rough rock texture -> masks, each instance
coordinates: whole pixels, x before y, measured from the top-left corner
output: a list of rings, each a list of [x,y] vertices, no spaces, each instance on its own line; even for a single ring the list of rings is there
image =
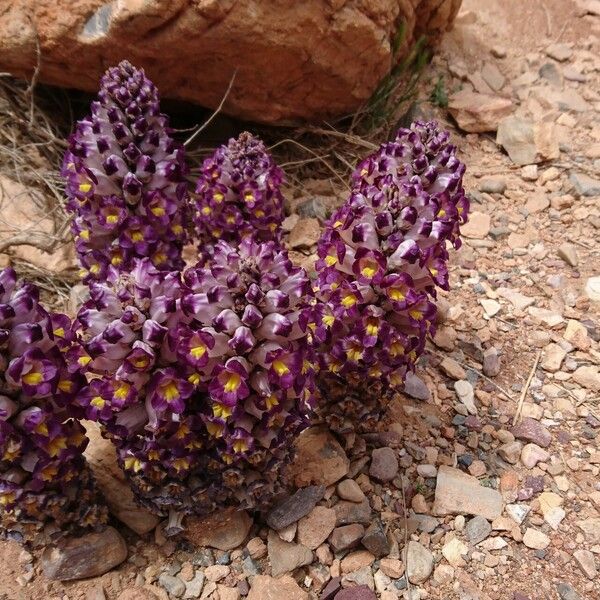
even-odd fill
[[[225,551],[229,551],[235,549],[245,541],[252,526],[252,520],[246,511],[237,511],[233,508],[216,512],[204,518],[188,517],[185,522],[184,537],[193,544],[199,547],[206,546]]]
[[[0,70],[7,70],[18,76],[31,77],[37,62],[36,37],[41,55],[40,81],[91,91],[96,89],[99,77],[108,66],[123,59],[125,50],[130,62],[145,68],[164,96],[191,101],[213,108],[219,104],[236,69],[235,80],[224,108],[229,114],[263,122],[285,122],[345,114],[356,109],[369,97],[393,64],[393,44],[401,22],[406,32],[399,53],[400,58],[423,33],[433,43],[450,27],[462,0],[308,0],[301,2],[294,0],[194,0],[154,0],[144,2],[140,0],[16,0],[0,12]]]

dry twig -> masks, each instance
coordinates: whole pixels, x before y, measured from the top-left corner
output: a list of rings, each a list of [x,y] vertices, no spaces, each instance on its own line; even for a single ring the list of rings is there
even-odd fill
[[[513,426],[517,424],[520,420],[522,410],[525,398],[529,389],[532,380],[534,376],[541,357],[542,352],[540,349],[537,354],[533,365],[526,382],[521,393],[515,414],[513,418]]]

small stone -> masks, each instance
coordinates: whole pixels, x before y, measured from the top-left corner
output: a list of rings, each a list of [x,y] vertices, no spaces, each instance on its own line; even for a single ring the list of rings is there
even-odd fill
[[[439,564],[435,569],[433,575],[434,581],[441,585],[450,583],[454,578],[455,573],[455,569],[451,565],[445,564]]]
[[[466,378],[466,374],[463,368],[453,359],[449,357],[445,357],[443,361],[440,363],[440,367],[444,372],[448,376],[456,380],[463,380]]]
[[[560,507],[552,507],[544,512],[543,516],[545,521],[553,528],[551,529],[557,530],[561,522],[565,518],[566,514],[565,510]]]
[[[570,175],[569,179],[578,194],[587,197],[592,197],[600,195],[600,180],[591,177],[585,174],[575,172]]]
[[[333,577],[327,584],[323,589],[320,596],[319,595],[319,600],[334,600],[335,596],[340,589],[341,585],[341,577]]]
[[[496,131],[499,120],[510,114],[513,106],[510,100],[499,97],[477,93],[464,89],[450,96],[448,106],[449,111],[462,130],[469,132],[479,132]]]
[[[462,566],[464,562],[463,556],[468,553],[468,546],[456,538],[454,538],[445,544],[442,549],[442,553],[448,562],[450,564],[455,567]]]
[[[522,420],[517,426],[513,427],[511,431],[515,438],[534,443],[541,447],[546,448],[552,443],[552,437],[548,429],[538,421],[528,417]]]
[[[475,239],[485,239],[489,233],[491,225],[491,218],[489,214],[476,211],[474,211],[469,215],[469,219],[466,224],[461,226],[461,234],[468,238]]]
[[[217,588],[218,600],[240,600],[241,595],[238,589],[222,585],[218,585]]]
[[[322,485],[318,486],[311,486],[299,489],[291,496],[282,501],[274,508],[269,513],[266,520],[270,528],[277,530],[281,530],[289,525],[298,521],[312,511],[318,501],[322,499],[325,493],[325,486]]]
[[[578,256],[576,247],[572,244],[568,243],[564,243],[559,246],[557,254],[562,259],[569,265],[573,267],[578,267]]]
[[[301,589],[293,578],[287,575],[276,579],[272,577],[262,575],[258,575],[253,578],[251,588],[246,600],[309,600],[309,594]]]
[[[340,498],[351,502],[360,503],[365,500],[365,496],[360,487],[353,479],[347,479],[337,484],[337,493]]]
[[[297,487],[304,487],[312,484],[328,486],[335,483],[347,475],[350,466],[350,462],[343,449],[327,428],[319,426],[309,428],[301,433],[296,443],[296,455],[293,463],[290,467],[290,473]]]
[[[591,345],[591,340],[588,335],[588,332],[584,325],[578,321],[571,319],[567,322],[567,326],[563,335],[564,339],[580,350],[587,351]]]
[[[506,181],[501,178],[485,178],[480,181],[478,188],[480,192],[487,193],[492,193],[503,194],[506,189]]]
[[[526,165],[522,167],[521,172],[521,178],[527,181],[536,181],[538,178],[538,168],[536,164],[529,164],[531,165]]]
[[[407,395],[418,400],[427,401],[431,398],[431,394],[426,384],[416,374],[409,372],[406,377],[404,385],[404,390]]]
[[[600,518],[595,517],[594,518],[590,518],[581,521],[577,521],[577,526],[583,531],[586,538],[591,542],[595,544],[600,544]]]
[[[559,370],[567,353],[559,344],[553,343],[547,345],[544,349],[540,365],[546,371],[554,373]]]
[[[387,538],[385,530],[380,520],[378,518],[368,527],[362,540],[363,546],[373,554],[377,558],[381,558],[388,555],[390,552],[390,543]]]
[[[546,55],[562,63],[572,57],[573,52],[572,48],[566,44],[562,43],[555,43],[546,47],[545,51]]]
[[[363,525],[356,523],[348,525],[335,528],[329,538],[329,543],[334,551],[338,552],[350,549],[358,546],[365,532]]]
[[[247,512],[233,509],[226,509],[201,518],[195,517],[188,517],[185,522],[186,526],[182,536],[197,547],[209,547],[224,551],[232,550],[242,545],[249,533],[253,523]]]
[[[392,558],[382,558],[380,561],[380,568],[386,575],[392,579],[399,579],[403,575],[405,571],[404,564],[400,560]]]
[[[580,549],[573,552],[573,555],[577,563],[582,571],[590,580],[594,580],[597,575],[597,570],[595,558],[594,554],[590,550]]]
[[[490,347],[484,351],[483,368],[483,372],[486,376],[491,377],[496,377],[500,373],[501,365],[501,360],[497,350],[495,347]]]
[[[190,599],[199,598],[205,581],[205,575],[201,570],[197,570],[195,574],[193,579],[185,583],[185,591],[183,597],[186,600]]]
[[[417,474],[425,478],[435,478],[437,475],[437,468],[433,465],[425,464],[421,464],[417,466]]]
[[[562,323],[563,323],[563,319],[561,315],[550,310],[536,307],[534,306],[530,306],[527,311],[530,316],[536,321],[550,328],[553,328]]]
[[[414,584],[420,584],[425,582],[430,577],[433,570],[434,562],[433,554],[429,550],[419,543],[411,540],[406,547],[405,563],[406,567],[406,573],[409,581]]]
[[[499,447],[498,452],[501,457],[506,461],[511,464],[515,464],[518,462],[521,455],[522,446],[520,442],[514,441],[515,442],[506,443]]]
[[[546,195],[542,194],[534,194],[526,201],[525,207],[529,214],[536,214],[546,209],[550,206],[550,201]]]
[[[459,380],[454,383],[454,387],[458,397],[460,401],[466,408],[469,414],[473,415],[477,415],[477,408],[474,402],[474,390],[472,385],[466,380]]]
[[[309,514],[298,522],[297,538],[299,543],[308,548],[314,550],[323,543],[334,529],[336,521],[336,514],[333,509],[322,506],[315,506]]]
[[[585,292],[588,297],[589,298],[594,301],[600,301],[600,276],[595,276],[587,279],[585,287]]]
[[[369,567],[375,560],[375,557],[369,552],[365,550],[357,550],[347,555],[341,562],[341,569],[342,573],[351,573],[359,570],[365,567]]]
[[[481,486],[477,479],[458,470],[447,466],[439,466],[433,511],[436,515],[459,514],[467,514],[483,516],[490,521],[502,514],[503,503],[501,494],[495,490]]]
[[[465,527],[465,533],[467,538],[471,544],[476,545],[488,537],[493,529],[485,517],[477,516],[470,520],[469,520]]]
[[[504,118],[498,123],[497,130],[496,143],[500,145],[505,149],[513,163],[520,166],[530,164],[535,162],[537,151],[534,139],[534,129],[532,123],[520,117],[512,115]]]
[[[127,546],[121,535],[112,527],[107,527],[104,531],[97,533],[90,533],[77,537],[71,537],[60,540],[56,545],[45,549],[41,558],[41,563],[44,574],[48,579],[64,581],[94,577],[102,575],[123,562],[127,557]]]
[[[318,219],[314,218],[301,218],[292,229],[289,236],[288,243],[289,247],[294,249],[301,248],[310,248],[317,243],[321,233],[321,227]]]
[[[377,597],[374,591],[370,589],[367,585],[360,585],[344,589],[338,592],[334,599],[335,600],[377,600]]]
[[[281,529],[277,532],[279,536],[282,540],[287,542],[291,542],[295,539],[297,530],[297,521]]]
[[[523,537],[523,542],[528,548],[539,550],[543,550],[547,548],[550,543],[550,540],[547,535],[540,531],[532,528],[527,528]]]
[[[600,392],[600,370],[597,366],[589,365],[578,367],[573,374],[573,378],[575,382],[582,386],[595,392]]]
[[[570,584],[561,582],[557,586],[557,590],[559,594],[560,600],[583,600],[580,596]]]
[[[264,557],[267,553],[267,547],[263,540],[259,536],[251,539],[248,543],[246,547],[250,556],[254,559],[259,559]]]
[[[393,480],[397,476],[399,465],[396,453],[393,449],[386,447],[373,450],[372,455],[372,459],[369,472],[370,476],[382,482],[388,482]]]
[[[205,568],[204,573],[207,580],[215,583],[225,578],[229,574],[231,569],[229,566],[216,564]]]
[[[185,584],[180,578],[168,575],[164,573],[159,576],[159,583],[168,593],[176,598],[181,598],[184,594],[186,588]]]
[[[334,510],[336,513],[336,526],[345,525],[355,523],[360,523],[364,525],[369,525],[371,521],[371,508],[368,499],[365,499],[362,503],[358,503],[346,501],[341,501],[334,505]]]
[[[537,445],[532,443],[529,443],[524,446],[521,452],[521,460],[524,465],[525,466],[530,469],[534,468],[539,462],[546,462],[550,457],[549,453]]]
[[[269,560],[271,564],[272,574],[275,577],[292,571],[302,566],[310,564],[313,559],[313,554],[311,550],[301,545],[283,541],[279,537],[275,531],[271,530],[268,536],[268,544],[267,542]]]

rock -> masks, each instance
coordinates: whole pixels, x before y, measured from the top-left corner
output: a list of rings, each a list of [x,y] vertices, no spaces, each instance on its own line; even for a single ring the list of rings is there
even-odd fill
[[[159,595],[153,591],[161,592],[160,600],[164,600],[166,596],[165,592],[154,586],[145,586],[142,588],[128,588],[121,591],[116,600],[159,600]]]
[[[572,319],[567,322],[567,326],[565,331],[563,334],[564,339],[580,350],[587,351],[591,345],[591,340],[588,335],[588,332],[584,325],[578,321]]]
[[[395,450],[388,447],[383,448],[377,448],[373,450],[371,457],[372,458],[369,472],[370,476],[381,482],[388,482],[393,480],[397,476],[399,465]]]
[[[550,328],[553,328],[562,323],[563,319],[561,315],[550,310],[533,306],[530,306],[527,310],[528,314],[536,321]]]
[[[240,600],[241,595],[238,589],[229,587],[222,585],[218,585],[217,588],[218,600]]]
[[[52,212],[45,204],[43,200],[22,184],[0,174],[0,212],[3,216],[0,220],[0,245],[8,244],[10,240],[21,237],[23,242],[30,242],[36,244],[22,243],[9,245],[1,250],[2,255],[9,250],[11,256],[55,273],[60,273],[75,266],[75,258],[73,244],[60,243],[60,236],[57,236]],[[0,39],[3,32],[0,28]],[[46,252],[39,248],[47,248]],[[0,25],[3,20],[0,15]],[[0,40],[0,49],[2,44]]]
[[[477,415],[477,408],[474,402],[474,390],[472,385],[466,380],[457,380],[454,385],[455,390],[460,401],[466,408],[469,414],[473,415]]]
[[[358,523],[365,525],[369,525],[371,521],[371,508],[368,499],[365,499],[362,503],[358,503],[345,501],[341,501],[334,505],[333,507],[337,517],[336,522],[336,526]]]
[[[390,552],[390,543],[387,538],[385,530],[380,520],[376,519],[368,528],[362,540],[362,545],[377,558],[381,558],[388,555]]]
[[[466,237],[473,239],[483,239],[487,237],[490,231],[491,223],[491,218],[488,214],[476,211],[474,211],[469,215],[469,219],[466,224],[461,226],[461,234]]]
[[[483,516],[490,521],[502,514],[503,503],[501,494],[495,490],[481,486],[477,479],[456,469],[443,465],[439,467],[433,509],[433,514],[441,516],[451,514],[467,514]]]
[[[526,296],[515,290],[508,288],[500,287],[497,291],[498,295],[499,295],[507,300],[518,310],[524,310],[534,304],[536,300],[532,297]]]
[[[526,181],[536,181],[538,178],[538,168],[536,164],[526,165],[522,167],[521,172],[521,177]]]
[[[489,299],[481,299],[480,303],[484,309],[485,317],[490,318],[496,315],[501,309],[501,304],[495,300]]]
[[[269,534],[267,543],[269,560],[271,564],[272,574],[275,577],[292,571],[302,566],[310,564],[313,559],[313,554],[311,550],[301,545],[288,542],[281,540],[277,533],[271,530]]]
[[[252,580],[252,585],[246,600],[309,600],[309,596],[296,582],[291,576],[286,575],[277,579],[273,577],[262,575],[256,575]]]
[[[484,517],[476,516],[467,523],[465,527],[465,534],[470,543],[474,545],[478,544],[489,536],[492,530],[490,523]]]
[[[582,600],[581,596],[580,596],[570,584],[566,583],[559,583],[557,586],[557,590],[559,594],[561,600]]]
[[[557,254],[562,259],[570,266],[575,267],[578,265],[578,256],[576,248],[573,244],[568,243],[564,243],[559,246]]]
[[[336,514],[333,509],[322,506],[315,506],[309,514],[298,522],[297,538],[299,543],[308,548],[314,550],[323,543],[334,529],[336,521]]]
[[[266,521],[270,528],[277,530],[281,530],[289,525],[298,521],[312,511],[318,501],[322,499],[325,493],[325,487],[321,485],[317,486],[311,486],[297,490],[294,494],[281,502],[269,512]]]
[[[519,439],[536,444],[541,447],[546,448],[552,443],[552,436],[548,429],[538,421],[529,417],[525,417],[521,422],[511,429],[511,433],[518,439]]]
[[[205,577],[204,573],[200,570],[198,570],[190,581],[185,581],[185,586],[186,588],[183,597],[186,600],[188,599],[199,598],[205,581]]]
[[[310,248],[317,243],[321,233],[320,222],[315,218],[305,218],[298,221],[290,233],[288,240],[288,246],[293,249],[302,248]]]
[[[487,193],[492,193],[503,194],[506,189],[506,180],[499,178],[483,178],[480,182],[478,187],[480,192]]]
[[[343,449],[326,427],[312,427],[302,432],[296,443],[296,455],[293,463],[290,467],[290,473],[297,487],[302,487],[313,484],[329,486],[346,476],[349,470],[350,462]]]
[[[365,550],[357,550],[347,555],[341,562],[341,569],[342,573],[351,573],[365,567],[369,567],[375,560],[375,557],[369,552]]]
[[[588,297],[589,298],[594,301],[600,301],[600,275],[595,277],[591,277],[587,279],[585,288],[585,292]]]
[[[442,549],[442,554],[449,564],[455,567],[463,566],[465,561],[462,557],[468,553],[468,546],[455,537],[445,544]]]
[[[36,40],[39,40],[39,55],[46,57],[38,78],[45,83],[94,91],[105,66],[122,60],[124,47],[132,63],[144,66],[165,97],[188,101],[216,109],[232,81],[232,88],[223,107],[224,113],[249,120],[283,124],[292,121],[316,120],[353,113],[368,100],[396,61],[407,56],[416,41],[423,35],[434,43],[451,24],[460,6],[460,1],[446,0],[442,3],[426,0],[410,3],[388,0],[370,10],[343,2],[312,0],[307,4],[290,3],[273,12],[270,2],[241,3],[204,0],[191,3],[182,0],[128,1],[100,3],[94,0],[58,0],[43,11],[34,0],[18,0],[0,14],[0,69],[28,79],[36,67]],[[203,56],[203,68],[198,69],[185,59],[191,56]],[[397,25],[404,22],[402,45],[396,51]]]
[[[425,383],[416,374],[409,372],[406,377],[404,385],[404,392],[411,397],[423,401],[428,401],[431,397],[430,391]]]
[[[498,351],[495,347],[490,347],[484,351],[483,368],[483,372],[486,376],[491,377],[496,377],[500,373],[501,365],[501,360]]]
[[[537,445],[532,443],[529,443],[524,446],[521,452],[521,461],[527,468],[531,469],[536,466],[540,462],[544,462],[548,461],[550,457],[549,453]]]
[[[440,368],[443,370],[445,374],[452,378],[456,380],[464,380],[466,377],[466,373],[459,363],[453,359],[449,357],[445,357],[440,364]]]
[[[401,578],[405,571],[404,564],[400,560],[393,558],[382,558],[380,561],[380,567],[384,574],[392,579],[396,579]]]
[[[216,564],[208,566],[204,570],[204,574],[207,580],[214,583],[218,582],[222,580],[230,574],[231,568],[227,565]]]
[[[85,426],[87,435],[90,440],[84,454],[92,470],[98,486],[103,495],[109,509],[114,516],[140,536],[151,531],[161,522],[159,518],[137,504],[134,498],[132,490],[126,480],[123,472],[118,466],[115,447],[111,441],[103,438],[97,423],[86,421]]]
[[[180,598],[183,596],[186,589],[185,583],[177,577],[171,576],[165,573],[164,573],[159,576],[159,583],[168,593],[176,598]]]
[[[352,587],[339,591],[333,600],[378,600],[375,592],[365,585],[358,586]]]
[[[341,577],[333,577],[327,584],[323,589],[319,597],[319,600],[334,600],[335,596],[340,589],[341,585]]]
[[[573,556],[582,571],[590,580],[594,580],[597,575],[597,570],[595,558],[594,554],[590,550],[579,549],[573,552]]]
[[[573,52],[572,48],[566,44],[562,43],[555,43],[546,47],[545,51],[546,55],[562,63],[572,57]]]
[[[501,457],[507,462],[511,464],[516,464],[521,456],[522,445],[519,441],[515,441],[504,444],[498,448],[498,452]]]
[[[531,509],[528,505],[524,504],[508,504],[506,507],[506,511],[513,521],[518,524],[522,524],[524,520],[529,513]]]
[[[582,173],[572,172],[569,178],[578,194],[591,197],[600,195],[600,180],[591,177]]]
[[[556,128],[553,122],[547,122],[544,121],[535,123],[534,128],[534,142],[538,160],[557,160],[560,156],[560,150]]]
[[[545,370],[553,373],[559,370],[567,353],[559,344],[553,343],[547,345],[544,349],[541,361],[540,362],[540,366]]]
[[[365,496],[360,487],[354,480],[350,479],[346,479],[337,484],[337,495],[342,499],[357,503],[361,503],[365,500]]]
[[[60,541],[54,546],[47,547],[42,554],[41,563],[44,574],[48,579],[64,581],[94,577],[102,575],[123,562],[127,557],[127,546],[121,535],[113,527],[107,527],[104,531],[97,533],[88,533],[75,538],[67,538]]]
[[[579,521],[576,522],[577,526],[583,531],[586,538],[591,542],[595,544],[600,544],[600,518],[595,517],[593,518],[589,518],[585,520]]]
[[[523,537],[523,543],[529,548],[539,550],[544,550],[550,544],[550,540],[547,535],[540,531],[530,527],[527,528]]]
[[[419,543],[411,540],[407,543],[405,554],[406,573],[409,581],[414,584],[419,584],[423,583],[430,577],[433,570],[434,562],[433,554],[429,550]]]
[[[481,71],[481,75],[483,79],[488,85],[491,89],[497,92],[504,86],[506,80],[504,76],[497,67],[495,63],[486,62],[483,66]]]
[[[206,546],[224,551],[232,550],[242,545],[250,532],[253,522],[246,511],[239,511],[231,508],[216,512],[206,517],[201,518],[195,517],[188,517],[185,522],[186,528],[183,533],[184,537],[195,546],[201,547]]]
[[[331,534],[329,539],[329,543],[334,551],[338,552],[350,549],[358,546],[365,532],[363,525],[356,523],[335,528]]]
[[[520,166],[535,163],[537,151],[534,139],[534,129],[532,123],[520,117],[514,116],[507,116],[499,122],[497,129],[496,143],[502,146],[508,154],[513,163]]]
[[[536,214],[546,209],[550,206],[550,201],[546,195],[542,193],[535,193],[526,201],[525,207],[529,214]],[[528,241],[526,245],[528,245]]]
[[[86,595],[86,600],[106,600],[106,596],[102,585],[100,584],[89,591]]]
[[[448,110],[458,124],[460,128],[467,132],[482,132],[495,131],[499,121],[511,113],[513,106],[509,99],[474,92],[464,89],[450,96],[448,104]]]
[[[595,392],[600,391],[600,370],[598,367],[591,365],[579,367],[573,374],[573,378],[578,384]]]

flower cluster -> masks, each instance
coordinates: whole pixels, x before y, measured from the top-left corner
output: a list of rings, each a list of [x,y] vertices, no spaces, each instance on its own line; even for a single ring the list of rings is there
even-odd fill
[[[74,215],[72,226],[84,281],[105,279],[109,270],[126,271],[132,268],[135,258],[149,257],[158,268],[169,270],[182,267],[181,251],[186,235],[184,228],[187,199],[187,191],[184,176],[186,170],[183,151],[170,136],[167,117],[160,113],[158,90],[143,72],[125,61],[108,70],[102,79],[97,101],[92,103],[90,116],[80,121],[69,141],[69,148],[64,159],[62,173],[65,178],[69,209]]]
[[[352,178],[352,191],[349,199],[331,218],[319,242],[317,263],[319,303],[314,312],[314,338],[322,345],[322,371],[344,377],[351,375],[361,377],[367,382],[382,381],[393,389],[400,385],[423,349],[427,335],[433,333],[436,309],[434,302],[436,286],[448,289],[447,243],[460,247],[459,225],[467,220],[468,202],[461,183],[465,167],[455,156],[456,150],[448,141],[449,134],[438,129],[436,124],[417,122],[408,129],[401,129],[394,140],[381,146],[379,150],[359,164]]]
[[[50,315],[39,305],[37,288],[29,284],[19,284],[13,269],[0,270],[0,532],[19,541],[28,542],[51,539],[54,535],[102,525],[108,516],[106,510],[99,502],[93,479],[82,456],[87,442],[82,425],[69,418],[68,408],[84,382],[79,361],[69,359],[76,356],[69,319],[64,315]]]
[[[76,398],[86,417],[100,422],[117,447],[119,459],[140,501],[156,512],[206,513],[226,504],[249,507],[268,503],[280,484],[280,472],[290,455],[290,440],[307,424],[314,386],[314,369],[305,334],[301,328],[300,307],[311,286],[305,272],[292,266],[285,252],[272,243],[260,244],[247,239],[236,250],[224,242],[217,243],[210,267],[195,267],[182,273],[157,271],[148,260],[139,261],[131,273],[123,274],[110,283],[92,283],[89,300],[80,310],[77,321],[91,372],[97,375]]]
[[[210,256],[213,245],[220,240],[236,244],[249,235],[260,241],[281,241],[281,224],[284,218],[284,206],[283,197],[280,189],[284,178],[283,172],[275,163],[262,141],[245,131],[236,139],[231,138],[227,144],[219,147],[213,155],[204,161],[196,187],[195,222],[204,257]]]

